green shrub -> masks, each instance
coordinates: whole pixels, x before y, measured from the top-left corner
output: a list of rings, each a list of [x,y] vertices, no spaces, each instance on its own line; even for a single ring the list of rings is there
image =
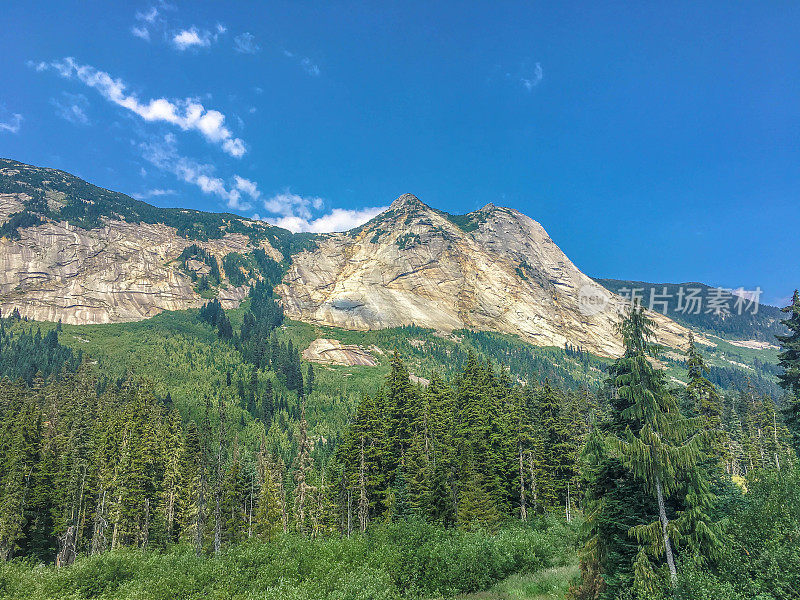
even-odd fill
[[[218,557],[196,556],[192,548],[179,545],[163,553],[126,549],[78,559],[72,567],[57,569],[22,561],[0,564],[0,598],[63,599],[108,598],[133,599],[211,598],[245,600],[250,598],[356,600],[384,600],[430,598],[484,589],[517,571],[529,572],[565,563],[574,550],[574,530],[551,522],[534,525],[513,524],[497,532],[446,530],[427,523],[403,522],[371,529],[367,534],[314,540],[288,535],[266,544],[256,540],[233,547]]]

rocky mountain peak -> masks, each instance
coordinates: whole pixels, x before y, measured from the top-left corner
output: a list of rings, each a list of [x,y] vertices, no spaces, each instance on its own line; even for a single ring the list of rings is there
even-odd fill
[[[400,196],[390,204],[389,210],[416,210],[421,208],[425,209],[429,208],[414,195],[409,193],[405,193]]]

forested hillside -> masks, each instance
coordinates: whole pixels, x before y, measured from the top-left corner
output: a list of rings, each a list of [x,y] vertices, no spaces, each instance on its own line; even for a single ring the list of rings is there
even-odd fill
[[[303,363],[293,340],[309,334],[287,327],[267,287],[256,288],[244,310],[227,312],[212,300],[201,310],[123,326],[52,327],[45,333],[14,315],[2,319],[2,364],[13,366],[0,383],[1,465],[0,557],[11,562],[0,571],[0,588],[11,597],[30,584],[40,598],[73,595],[170,597],[172,585],[186,586],[188,598],[202,593],[182,566],[167,577],[171,585],[143,593],[157,563],[125,549],[145,549],[167,565],[196,556],[216,556],[226,571],[245,559],[266,569],[260,584],[273,593],[313,593],[305,577],[272,563],[262,546],[300,554],[308,574],[326,564],[313,547],[339,551],[357,561],[365,543],[380,553],[408,552],[404,560],[421,560],[415,540],[444,561],[439,578],[380,560],[358,581],[356,597],[376,597],[366,590],[384,588],[385,597],[415,597],[480,589],[514,572],[574,562],[571,534],[555,523],[584,524],[589,535],[580,554],[583,576],[573,584],[574,597],[656,597],[671,585],[688,599],[703,588],[744,598],[757,589],[773,598],[790,598],[798,570],[783,568],[780,575],[755,574],[752,559],[793,564],[798,512],[771,514],[772,506],[796,507],[798,422],[796,337],[782,338],[785,397],[774,399],[750,390],[723,394],[709,381],[703,356],[694,345],[684,359],[686,387],[675,387],[648,360],[649,322],[635,310],[621,329],[627,355],[605,367],[599,386],[519,378],[502,365],[487,361],[471,345],[457,351],[446,345],[438,350],[460,358],[447,368],[445,356],[427,363],[415,329],[392,333],[418,353],[390,353],[381,367],[333,367]],[[465,331],[459,344],[473,343],[513,362],[521,357],[511,340],[475,337]],[[32,584],[22,558],[65,567]],[[407,363],[419,371],[436,362],[442,367],[425,386],[412,383]],[[655,530],[667,518],[671,544],[666,554]],[[225,585],[201,563],[194,563],[218,594]],[[601,367],[571,347],[565,353],[587,367]],[[109,580],[85,569],[123,569]],[[483,575],[477,578],[456,572],[472,563]],[[326,593],[336,598],[342,581],[328,580]],[[492,552],[511,552],[516,558],[495,563]],[[85,347],[88,360],[68,349],[73,344]],[[800,323],[800,300],[796,300],[791,323]],[[747,586],[733,574],[747,569]],[[751,559],[743,563],[740,547],[747,547]],[[498,545],[484,557],[476,548]],[[454,546],[476,555],[449,554]]]

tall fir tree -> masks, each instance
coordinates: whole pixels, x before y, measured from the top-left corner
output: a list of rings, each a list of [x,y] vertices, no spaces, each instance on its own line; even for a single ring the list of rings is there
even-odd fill
[[[779,355],[779,366],[783,368],[783,372],[779,376],[779,385],[785,389],[789,396],[783,412],[784,421],[791,434],[795,451],[800,455],[800,294],[795,289],[791,304],[781,310],[790,316],[781,322],[789,329],[789,334],[776,336],[781,346],[781,351]]]

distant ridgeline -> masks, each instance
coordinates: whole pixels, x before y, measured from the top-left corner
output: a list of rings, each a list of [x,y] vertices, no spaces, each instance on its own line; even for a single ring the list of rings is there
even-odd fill
[[[0,169],[7,177],[0,177],[0,194],[25,194],[29,197],[24,203],[24,209],[11,215],[8,221],[0,227],[0,236],[16,237],[18,229],[36,225],[45,218],[66,222],[86,229],[102,227],[104,218],[121,220],[131,223],[163,224],[175,228],[179,236],[193,240],[221,239],[226,233],[239,233],[247,236],[255,243],[265,239],[285,256],[290,256],[313,242],[313,234],[293,234],[287,230],[229,213],[212,213],[180,208],[159,208],[121,193],[101,188],[60,170],[30,166],[10,159],[0,159]]]
[[[651,290],[653,294],[654,305],[653,309],[688,327],[697,328],[722,336],[738,339],[758,340],[776,344],[775,335],[784,335],[788,332],[780,322],[784,317],[780,308],[759,303],[756,309],[745,301],[741,311],[735,306],[736,298],[729,291],[699,283],[656,283],[611,279],[593,278],[601,285],[613,293],[629,297],[633,293],[640,298],[644,306],[650,308]],[[719,309],[714,307],[712,298],[721,297]],[[693,302],[688,299],[689,293],[703,302]],[[666,312],[662,309],[666,304]]]

